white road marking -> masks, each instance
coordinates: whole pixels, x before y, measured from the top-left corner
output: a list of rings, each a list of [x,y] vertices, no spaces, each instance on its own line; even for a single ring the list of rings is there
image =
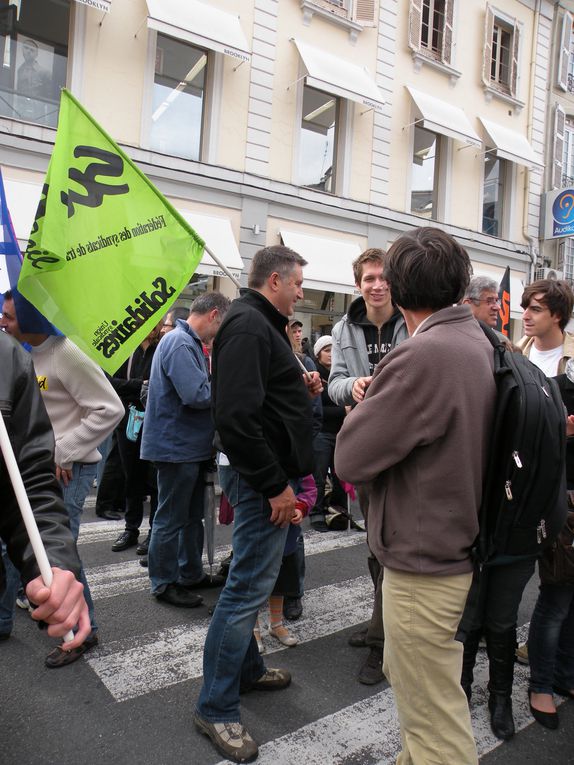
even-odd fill
[[[204,618],[190,623],[110,643],[89,652],[85,659],[107,688],[116,701],[122,701],[201,676],[203,647],[209,623],[208,619]],[[289,627],[302,644],[332,634],[363,622],[370,617],[372,606],[372,584],[369,577],[365,576],[310,590],[305,594],[305,616]],[[264,641],[268,654],[287,649],[265,634]]]
[[[105,599],[140,591],[149,590],[149,581],[147,570],[139,565],[139,559],[90,568],[86,572],[93,600]],[[310,531],[305,533],[305,553],[306,557],[329,552],[365,543],[365,535],[357,532],[331,532],[325,533]],[[216,563],[230,554],[231,546],[218,546],[215,551],[215,557]],[[90,524],[87,526],[108,526],[117,522],[107,522],[103,524]],[[114,534],[118,535],[118,527],[114,526],[115,530]],[[204,561],[207,566],[207,559],[204,554]],[[104,529],[102,533],[107,533],[108,529]]]
[[[370,697],[306,725],[279,738],[260,745],[258,765],[299,765],[303,762],[307,765],[346,765],[357,762],[375,763],[379,765],[394,765],[401,747],[398,720],[391,687]],[[479,757],[503,744],[492,734],[487,703],[488,662],[485,651],[481,650],[478,655],[471,708],[471,716]],[[527,696],[529,668],[516,664],[513,694],[513,713],[517,732],[534,722],[529,710]],[[527,635],[527,624],[520,629],[521,640]],[[226,765],[230,761],[224,760],[216,765]],[[251,732],[256,738],[258,732],[254,728]]]

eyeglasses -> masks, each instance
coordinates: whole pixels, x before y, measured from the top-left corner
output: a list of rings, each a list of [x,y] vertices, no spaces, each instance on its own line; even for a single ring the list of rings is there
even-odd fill
[[[488,298],[480,299],[473,299],[473,302],[478,303],[485,302],[487,305],[492,306],[497,305],[501,305],[501,302],[499,298],[489,297]]]

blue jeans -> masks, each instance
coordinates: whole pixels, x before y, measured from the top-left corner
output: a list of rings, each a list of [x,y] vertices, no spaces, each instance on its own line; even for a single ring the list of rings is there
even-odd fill
[[[204,576],[202,558],[204,539],[203,517],[204,513],[204,483],[202,479],[201,462],[184,462],[180,463],[156,462],[158,485],[158,507],[154,517],[148,555],[148,570],[151,582],[152,594],[157,595],[165,591],[168,585],[177,583],[186,585],[199,582]]]
[[[536,693],[552,693],[552,685],[570,690],[574,690],[574,585],[559,585],[541,584],[538,599],[531,619],[528,642],[528,649],[530,668],[530,690]]]
[[[65,507],[67,512],[71,531],[76,542],[78,538],[82,511],[87,496],[93,484],[97,469],[97,463],[74,463],[72,469],[72,478],[66,488],[62,482],[61,485]],[[19,573],[9,561],[3,550],[3,559],[6,570],[7,584],[5,591],[0,599],[0,632],[10,631],[13,620],[16,598],[20,581]],[[96,633],[98,628],[95,619],[93,602],[82,563],[80,571],[79,581],[84,585],[84,595],[89,611],[92,635]]]
[[[266,602],[273,589],[281,564],[288,529],[276,526],[270,522],[271,509],[268,500],[253,490],[241,476],[229,466],[219,466],[219,476],[222,489],[234,508],[235,516],[232,542],[233,556],[226,584],[221,594],[211,621],[204,648],[203,669],[204,679],[197,706],[198,715],[211,722],[236,722],[240,720],[240,686],[248,687],[265,673],[265,666],[259,653],[253,632],[258,611]]]

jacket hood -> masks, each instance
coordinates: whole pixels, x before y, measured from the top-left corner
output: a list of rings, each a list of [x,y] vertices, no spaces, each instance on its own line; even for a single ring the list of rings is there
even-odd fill
[[[351,303],[347,314],[349,322],[363,326],[373,326],[367,317],[366,305],[363,297],[359,296]],[[394,311],[389,321],[395,321],[397,317],[401,316],[400,311],[393,305]]]

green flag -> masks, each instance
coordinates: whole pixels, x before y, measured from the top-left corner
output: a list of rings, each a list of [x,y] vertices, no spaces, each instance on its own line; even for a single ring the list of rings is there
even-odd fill
[[[48,319],[109,373],[114,373],[169,309],[196,269],[203,251],[204,242],[144,175],[67,90],[63,89],[57,135],[17,287]]]

